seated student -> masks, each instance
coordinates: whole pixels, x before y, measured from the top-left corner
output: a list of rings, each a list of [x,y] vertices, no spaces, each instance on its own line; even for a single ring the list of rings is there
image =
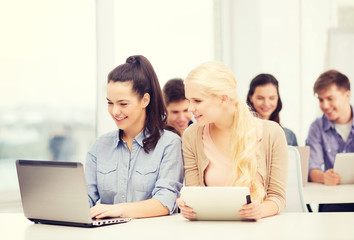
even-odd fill
[[[164,85],[163,92],[164,98],[168,114],[167,117],[167,125],[175,129],[180,136],[182,136],[185,129],[192,123],[191,118],[191,112],[188,110],[189,102],[185,97],[184,83],[182,79],[171,79]]]
[[[247,103],[256,114],[257,112],[257,116],[263,119],[268,120],[274,121],[280,124],[280,118],[279,114],[282,108],[282,102],[279,93],[279,86],[278,82],[276,78],[270,74],[259,74],[251,81],[247,98]],[[288,145],[298,146],[296,136],[290,129],[283,127],[287,141]]]
[[[246,103],[239,98],[237,91],[237,82],[233,74],[224,64],[217,62],[206,62],[190,72],[185,81],[186,98],[191,102],[189,108],[197,122],[185,130],[182,141],[182,145],[185,170],[185,186],[246,186],[250,188],[252,202],[241,209],[239,213],[242,217],[249,219],[257,219],[278,214],[286,205],[286,193],[288,156],[286,139],[284,132],[280,126],[274,122],[255,118],[250,111]],[[186,205],[182,199],[177,200],[183,216],[189,219],[196,216],[192,209]]]
[[[341,182],[340,176],[333,171],[333,168],[336,154],[343,152],[354,152],[354,131],[353,108],[350,104],[350,83],[348,78],[343,74],[335,70],[330,70],[321,74],[314,84],[314,94],[317,94],[320,107],[323,113],[322,117],[317,119],[311,124],[306,142],[306,145],[310,146],[309,171],[309,180],[313,182],[322,183],[326,185],[336,185]],[[354,211],[354,202],[347,204],[321,204],[318,211]],[[322,169],[324,166],[324,172]]]
[[[128,57],[125,64],[121,64],[110,72],[108,76],[107,93],[108,111],[119,129],[108,133],[98,138],[87,154],[85,169],[89,199],[91,207],[91,216],[96,218],[115,217],[123,216],[137,218],[149,217],[172,214],[176,207],[176,200],[182,187],[183,175],[183,165],[180,136],[164,129],[166,125],[166,110],[164,106],[162,94],[157,77],[151,64],[146,58],[140,55]],[[101,204],[96,204],[99,199]]]

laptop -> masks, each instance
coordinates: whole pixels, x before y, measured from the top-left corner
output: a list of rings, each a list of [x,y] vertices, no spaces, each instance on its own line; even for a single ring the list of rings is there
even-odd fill
[[[301,167],[302,179],[302,183],[304,187],[308,182],[308,175],[309,163],[310,147],[308,146],[296,146],[296,149],[298,150],[300,157]]]
[[[341,178],[341,184],[354,184],[354,153],[337,153],[335,159],[333,171],[338,174]]]
[[[16,165],[24,215],[30,220],[37,223],[53,224],[86,227],[93,227],[128,222],[131,218],[110,218],[93,220],[90,215],[90,206],[86,186],[83,165],[77,162],[63,162],[47,161],[25,160],[17,160]]]
[[[226,221],[237,220],[250,220],[248,219],[244,219],[239,216],[238,212],[242,207],[245,204],[251,203],[251,199],[249,189],[248,187],[183,187],[181,190],[181,198],[185,201],[186,205],[190,206],[196,214],[196,218],[190,220],[222,220]]]

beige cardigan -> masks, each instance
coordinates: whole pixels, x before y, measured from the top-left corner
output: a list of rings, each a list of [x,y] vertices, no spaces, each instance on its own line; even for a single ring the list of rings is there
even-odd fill
[[[262,176],[266,194],[265,199],[273,201],[277,204],[279,213],[286,205],[286,190],[288,166],[288,152],[286,139],[283,129],[275,122],[271,121],[261,120],[262,124],[262,135],[259,148],[258,169],[258,173]],[[209,159],[205,156],[202,139],[203,127],[197,125],[197,124],[193,124],[184,131],[182,143],[185,173],[185,182],[186,186],[205,186],[204,181],[204,172],[209,163]]]

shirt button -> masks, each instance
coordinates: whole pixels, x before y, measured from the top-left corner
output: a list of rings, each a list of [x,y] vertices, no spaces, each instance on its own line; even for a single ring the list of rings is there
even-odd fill
[[[331,151],[330,147],[327,151],[330,153]]]
[[[125,195],[122,195],[122,199],[125,199]]]

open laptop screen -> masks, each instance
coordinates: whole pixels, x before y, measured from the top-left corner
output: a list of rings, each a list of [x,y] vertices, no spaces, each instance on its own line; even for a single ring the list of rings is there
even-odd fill
[[[89,210],[90,208],[86,186],[83,165],[77,162],[61,162],[47,161],[25,160],[17,160],[16,164],[22,202],[24,213],[27,218],[35,222],[71,225],[76,225],[89,226],[93,225]],[[110,223],[113,221],[106,221],[105,222]],[[122,219],[126,221],[131,219]],[[115,221],[113,223],[119,223]]]

